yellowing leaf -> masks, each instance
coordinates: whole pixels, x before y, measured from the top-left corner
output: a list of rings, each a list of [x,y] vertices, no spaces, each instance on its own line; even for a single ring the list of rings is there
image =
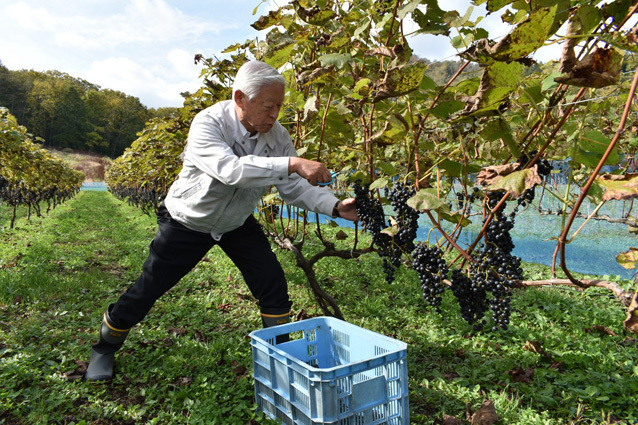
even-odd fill
[[[542,182],[542,180],[538,174],[537,167],[516,171],[520,164],[516,163],[499,166],[489,167],[484,168],[479,174],[477,178],[478,183],[484,185],[488,185],[488,190],[506,190],[515,197],[519,197],[525,190],[529,189]]]
[[[363,78],[358,81],[353,88],[351,96],[356,99],[361,99],[368,96],[370,89],[369,84],[370,86],[370,78]]]
[[[276,11],[271,11],[266,15],[262,16],[255,22],[251,26],[257,30],[263,30],[272,26],[279,25],[282,17],[282,9],[280,8]]]
[[[393,97],[401,96],[419,88],[428,65],[423,62],[416,62],[417,63],[392,68],[387,71],[383,79],[379,85],[378,91],[374,97],[374,102]]]
[[[628,252],[621,253],[616,256],[616,260],[620,265],[626,269],[635,269],[638,261],[638,249],[631,247]]]
[[[638,174],[630,173],[631,174],[617,175],[605,174],[597,177],[596,182],[605,189],[602,199],[603,201],[616,200],[628,200],[638,197]]]
[[[514,30],[503,38],[495,45],[491,48],[490,56],[498,61],[511,61],[520,59],[534,52],[545,44],[549,31],[553,24],[556,13],[557,5],[547,8],[541,8],[532,12],[527,20],[518,25]]]
[[[398,233],[398,227],[396,226],[393,226],[385,228],[379,232],[388,235],[392,237],[397,235]]]

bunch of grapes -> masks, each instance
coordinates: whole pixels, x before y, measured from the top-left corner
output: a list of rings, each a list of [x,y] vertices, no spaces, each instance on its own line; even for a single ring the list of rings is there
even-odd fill
[[[369,184],[361,185],[361,181],[356,181],[353,185],[355,196],[356,207],[360,222],[365,229],[372,234],[373,244],[380,248],[385,248],[388,243],[389,236],[380,232],[387,226],[383,209],[380,201],[372,195],[369,189]]]
[[[388,226],[384,214],[383,208],[380,202],[369,190],[369,185],[361,185],[360,181],[353,183],[357,210],[361,222],[366,230],[371,232],[373,243],[377,248],[378,254],[382,257],[384,273],[388,283],[394,282],[395,270],[401,265],[403,255],[411,252],[414,248],[414,241],[417,235],[419,213],[409,206],[407,202],[415,193],[415,189],[408,184],[396,183],[391,190],[386,190],[385,196],[389,199],[395,213],[394,224],[396,231],[394,236],[381,231]]]
[[[480,195],[479,189],[478,187],[474,187],[472,191],[466,194],[467,193],[462,192],[458,192],[456,193],[457,203],[457,209],[462,210],[464,205],[464,201],[467,199],[470,203],[474,203],[476,200]]]
[[[418,273],[422,289],[423,297],[430,306],[440,313],[440,307],[442,299],[442,295],[445,289],[445,285],[442,281],[446,278],[448,271],[448,267],[446,262],[443,258],[443,253],[441,249],[435,246],[429,246],[422,243],[417,245],[412,254],[412,266]]]
[[[389,199],[395,213],[395,218],[397,229],[397,233],[394,238],[393,243],[394,250],[398,251],[399,258],[404,253],[409,253],[413,251],[415,247],[414,242],[417,236],[419,213],[406,203],[417,192],[414,188],[407,184],[398,182],[389,192],[386,188],[386,196]]]
[[[467,276],[464,272],[459,269],[454,269],[451,275],[451,284],[450,289],[458,301],[463,319],[470,324],[474,324],[473,329],[479,331],[486,323],[483,319],[484,315],[488,308],[487,301],[487,293],[485,287],[479,282]]]
[[[394,6],[394,2],[390,0],[381,0],[375,2],[376,10],[377,14],[379,14],[379,16],[384,16],[386,13],[391,12]]]
[[[508,329],[510,314],[511,290],[516,280],[522,279],[522,270],[520,266],[521,258],[511,255],[514,247],[510,233],[513,226],[513,218],[506,215],[503,207],[493,211],[493,217],[486,229],[485,242],[481,247],[476,263],[470,266],[470,276],[472,292],[482,296],[492,295],[489,303],[494,323],[493,331],[499,328]],[[493,209],[498,203],[502,195],[498,192],[490,192],[488,196],[488,206]],[[475,327],[481,328],[485,322],[475,323],[482,317],[477,317],[474,310],[463,313],[463,315],[474,319]]]
[[[540,159],[536,162],[538,174],[543,177],[548,176],[553,168],[550,162],[546,159]],[[534,150],[529,153],[529,157],[527,154],[523,153],[519,159],[518,162],[521,168],[527,164],[531,158],[533,158],[538,154],[538,150]]]
[[[494,215],[486,228],[485,238],[476,257],[476,262],[469,266],[469,275],[460,270],[453,270],[451,277],[451,289],[459,303],[462,317],[477,330],[481,330],[486,323],[484,317],[489,307],[492,312],[493,330],[507,329],[510,319],[511,290],[517,280],[522,279],[522,270],[520,266],[521,258],[511,255],[514,246],[510,233],[514,225],[514,216],[504,214],[505,204],[496,209],[503,193],[491,191],[488,195],[487,205]]]

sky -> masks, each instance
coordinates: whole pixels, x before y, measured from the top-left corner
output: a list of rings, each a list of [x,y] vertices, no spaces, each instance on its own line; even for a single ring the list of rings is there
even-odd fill
[[[223,0],[0,0],[0,62],[10,70],[32,69],[38,71],[57,70],[97,85],[104,89],[116,90],[138,98],[146,107],[155,108],[168,106],[179,107],[183,104],[182,92],[195,92],[203,84],[199,76],[203,66],[194,64],[194,55],[202,54],[206,57],[225,57],[220,52],[230,45],[252,39],[265,37],[265,31],[257,32],[249,25],[275,6],[287,4],[287,0]],[[447,36],[420,36],[409,39],[409,43],[418,56],[432,60],[458,59]],[[485,17],[479,25],[487,29],[494,40],[510,32],[498,12]],[[438,2],[444,10],[457,10],[463,15],[470,6],[470,0],[447,0]],[[535,56],[536,60],[546,61],[560,57],[560,46],[555,47]],[[474,7],[472,19],[486,15],[484,8]]]

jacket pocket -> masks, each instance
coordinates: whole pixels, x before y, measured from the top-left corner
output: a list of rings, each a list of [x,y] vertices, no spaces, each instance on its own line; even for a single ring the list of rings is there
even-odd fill
[[[202,189],[202,185],[201,181],[198,181],[198,182],[191,186],[177,193],[176,192],[176,197],[182,198],[183,199],[187,199],[191,197],[194,194],[198,192]]]

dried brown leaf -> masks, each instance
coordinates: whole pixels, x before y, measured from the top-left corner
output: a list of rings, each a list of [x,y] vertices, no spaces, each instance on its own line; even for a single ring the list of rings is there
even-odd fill
[[[524,383],[530,383],[534,375],[534,369],[530,367],[523,369],[518,366],[508,372],[514,381]]]
[[[612,336],[616,336],[616,333],[614,332],[610,329],[602,325],[594,325],[590,327],[585,329],[585,332],[589,333],[593,333],[595,332]]]
[[[470,422],[473,425],[492,425],[496,423],[499,419],[495,409],[494,403],[488,399],[483,402],[481,407],[472,415]]]
[[[532,188],[542,182],[537,170],[537,165],[531,168],[520,170],[520,164],[516,163],[487,167],[482,169],[477,176],[477,183],[488,186],[487,190],[504,190],[510,193],[514,197],[518,198],[527,190]]]
[[[462,425],[463,421],[453,416],[445,415],[444,413],[443,418],[443,425]]]
[[[638,334],[638,289],[634,294],[632,301],[628,309],[628,314],[626,319],[623,323],[625,329],[631,332]]]
[[[349,237],[348,236],[343,230],[339,230],[335,236],[336,239],[339,240],[345,240]]]
[[[601,88],[618,83],[622,64],[622,56],[612,48],[596,48],[593,52],[584,58],[582,62],[578,63],[568,72],[554,79],[557,82],[582,87]]]
[[[378,47],[367,52],[366,51],[366,55],[380,55],[392,58],[394,57],[393,51],[386,47],[382,46],[383,47]]]
[[[178,328],[172,327],[174,326],[169,326],[168,331],[171,333],[173,333],[179,336],[184,336],[187,332],[187,330],[182,326],[181,326]]]
[[[515,171],[521,166],[517,163],[510,163],[508,164],[484,167],[480,170],[477,176],[477,183],[484,186],[488,185],[494,182],[497,177],[505,176],[510,174]]]
[[[524,350],[532,352],[541,355],[545,357],[551,358],[550,354],[545,351],[541,345],[542,344],[538,341],[533,340],[535,341],[526,341],[526,342],[523,348]]]
[[[226,303],[224,304],[219,304],[217,307],[217,309],[223,313],[228,313],[232,306],[232,304],[230,303]]]

